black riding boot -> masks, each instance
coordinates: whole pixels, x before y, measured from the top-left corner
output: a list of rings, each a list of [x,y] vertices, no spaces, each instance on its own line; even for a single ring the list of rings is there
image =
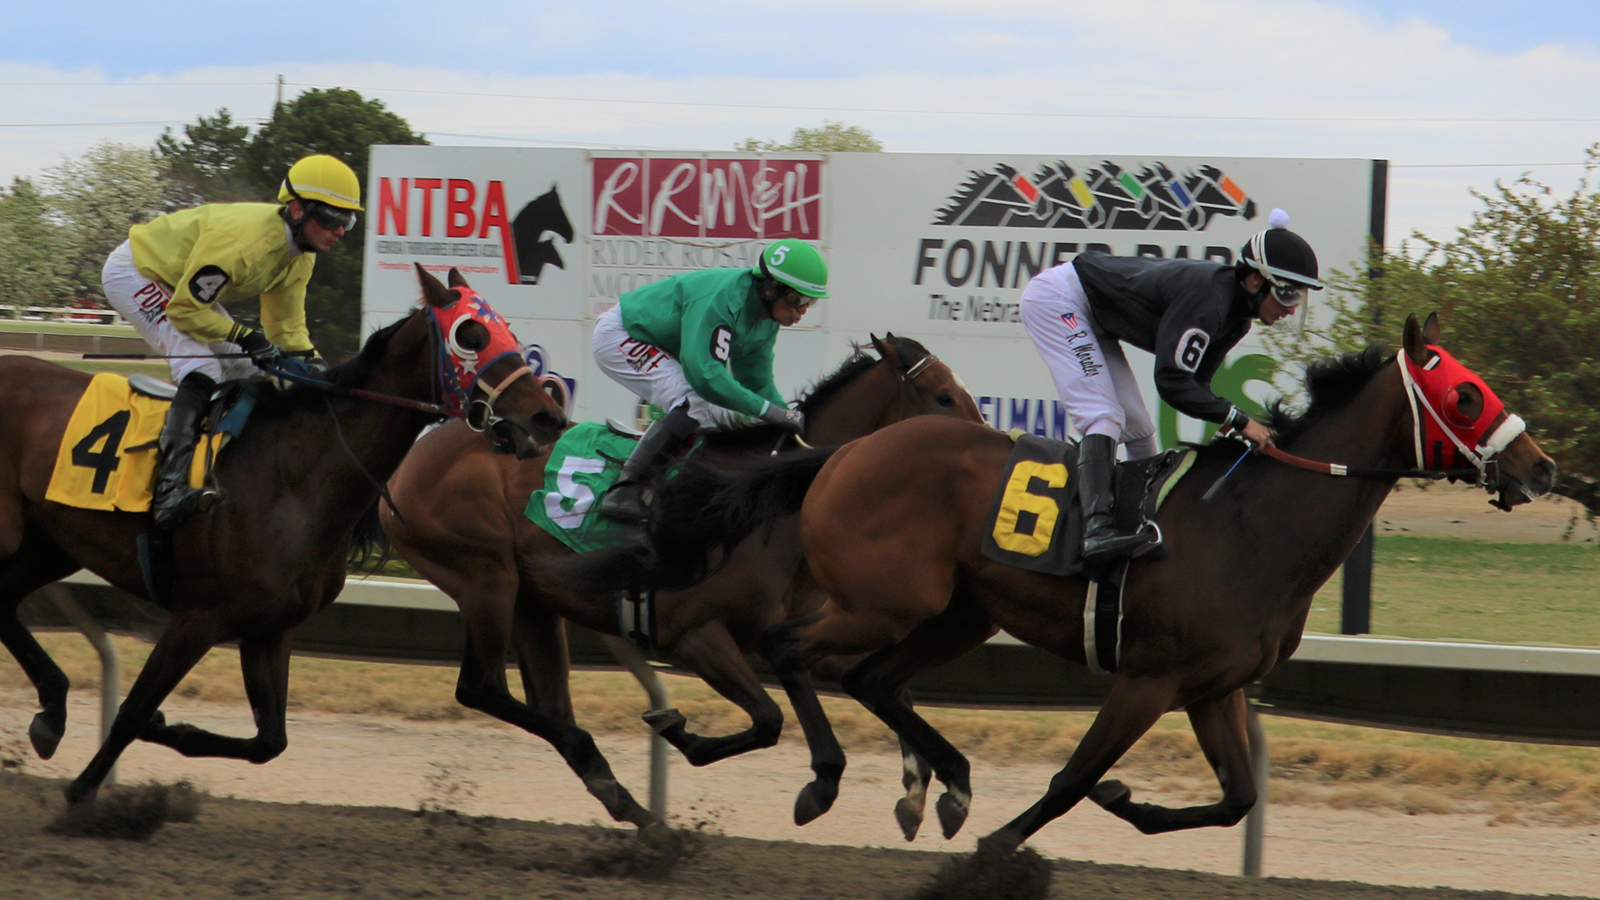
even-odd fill
[[[152,507],[155,528],[171,531],[195,513],[207,511],[218,495],[210,487],[197,489],[189,487],[189,472],[196,447],[198,422],[217,385],[209,376],[201,372],[193,372],[183,379],[173,400],[159,437],[159,466],[154,488]]]
[[[624,464],[618,480],[601,501],[598,512],[604,518],[627,523],[636,523],[644,520],[647,515],[644,507],[643,493],[657,465],[667,459],[684,441],[694,434],[698,426],[689,414],[686,402],[674,409],[661,419],[654,422],[644,434]]]
[[[1078,486],[1084,518],[1083,555],[1086,563],[1092,565],[1124,557],[1135,557],[1153,548],[1159,542],[1155,532],[1148,528],[1133,534],[1118,534],[1113,524],[1115,456],[1116,441],[1108,435],[1091,435],[1084,438],[1079,447]]]

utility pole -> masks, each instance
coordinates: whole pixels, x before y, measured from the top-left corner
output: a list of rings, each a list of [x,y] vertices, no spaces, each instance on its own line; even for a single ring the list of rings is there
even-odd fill
[[[279,73],[276,78],[276,98],[274,110],[283,103],[283,98],[284,76]]]

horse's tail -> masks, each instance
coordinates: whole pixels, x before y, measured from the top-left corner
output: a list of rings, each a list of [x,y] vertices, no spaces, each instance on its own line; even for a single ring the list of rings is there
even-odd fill
[[[358,520],[352,534],[348,562],[350,570],[359,573],[371,574],[381,569],[390,557],[392,547],[381,527],[379,516],[379,505],[384,500],[379,496]]]
[[[720,568],[734,547],[770,520],[799,512],[808,488],[836,448],[805,450],[719,468],[693,459],[654,484],[654,497],[642,539],[582,555],[560,565],[562,572],[584,591],[599,593],[649,586],[672,590],[693,586]]]

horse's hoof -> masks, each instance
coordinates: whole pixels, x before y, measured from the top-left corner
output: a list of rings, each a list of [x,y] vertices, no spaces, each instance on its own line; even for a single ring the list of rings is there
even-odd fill
[[[55,718],[46,712],[40,712],[35,715],[29,727],[29,738],[39,758],[47,760],[53,756],[63,736],[64,728],[51,720]]]
[[[817,782],[812,782],[802,789],[796,800],[794,811],[795,824],[802,827],[829,811],[837,795],[837,785],[823,787]]]
[[[152,739],[152,736],[166,729],[167,725],[163,711],[157,710],[152,715],[149,720],[139,734],[139,739],[148,741]]]
[[[670,827],[663,821],[652,818],[640,824],[637,836],[638,841],[645,846],[652,849],[661,849],[669,846],[672,840],[672,833]]]
[[[64,789],[65,797],[69,805],[74,806],[93,801],[97,795],[98,785],[91,785],[83,784],[81,775],[80,778],[73,781]]]
[[[670,730],[676,729],[680,730],[687,726],[686,719],[677,708],[666,708],[668,709],[651,710],[642,714],[642,718],[652,729],[656,734],[664,736]]]
[[[963,826],[969,812],[970,800],[963,796],[959,796],[953,791],[947,790],[936,803],[936,810],[945,839],[953,838]]]
[[[924,817],[924,811],[921,805],[915,804],[903,797],[897,801],[895,808],[895,817],[908,842],[914,841]]]
[[[1120,781],[1114,779],[1100,782],[1093,787],[1088,794],[1089,798],[1103,808],[1114,813],[1121,807],[1128,803],[1131,797],[1131,790]]]

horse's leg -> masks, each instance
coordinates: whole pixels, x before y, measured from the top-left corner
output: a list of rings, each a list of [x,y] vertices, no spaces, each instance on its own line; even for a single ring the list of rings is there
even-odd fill
[[[29,726],[29,738],[37,754],[43,759],[52,758],[64,733],[67,713],[66,699],[70,685],[69,680],[20,620],[17,613],[22,602],[37,589],[65,577],[80,568],[35,526],[26,530],[19,550],[0,564],[0,641],[13,656],[35,687],[41,707]]]
[[[239,642],[241,673],[258,734],[248,738],[222,735],[188,724],[167,724],[159,710],[152,715],[151,722],[139,735],[139,739],[168,747],[187,757],[218,757],[242,759],[255,764],[263,764],[279,756],[287,748],[286,715],[289,667],[291,655],[291,631],[278,630],[244,639]]]
[[[489,648],[479,650],[476,635],[484,629],[474,629],[470,619],[467,645],[457,687],[458,702],[519,727],[549,742],[580,778],[588,791],[600,801],[614,820],[630,822],[643,830],[660,824],[660,820],[636,802],[629,792],[618,783],[607,762],[587,731],[515,699],[510,693],[505,678],[505,660],[508,629],[501,628],[496,635],[488,636]]]
[[[1131,801],[1131,791],[1119,781],[1109,780],[1095,786],[1088,796],[1107,810],[1135,825],[1142,833],[1151,834],[1208,826],[1232,826],[1244,817],[1256,803],[1257,791],[1253,779],[1246,732],[1246,700],[1242,690],[1236,690],[1221,697],[1192,704],[1187,709],[1196,736],[1223,789],[1223,797],[1217,803],[1176,809]]]
[[[901,779],[907,794],[896,803],[895,811],[896,819],[909,841],[914,839],[924,818],[926,798],[933,775],[932,767],[911,745],[904,737],[897,735],[902,754],[903,773]],[[859,661],[861,657],[829,657],[813,667],[812,674],[828,680],[842,681],[844,672]],[[906,688],[901,695],[901,701],[909,708],[914,707],[912,692]]]
[[[675,709],[650,711],[644,718],[657,733],[679,750],[693,766],[702,766],[739,754],[776,745],[781,733],[784,719],[781,708],[772,700],[741,652],[737,643],[720,621],[713,621],[688,632],[664,650],[687,665],[719,694],[737,705],[749,715],[753,725],[744,731],[720,737],[705,737],[686,731],[686,719]]]
[[[871,654],[846,672],[840,684],[846,691],[893,729],[903,742],[929,763],[946,789],[935,806],[945,838],[951,838],[960,830],[968,815],[971,800],[970,765],[964,756],[906,703],[906,684],[917,674],[960,657],[984,643],[995,630],[981,606],[963,600],[959,592],[942,613],[920,624],[901,642]],[[921,809],[903,809],[897,804],[897,817],[909,841],[914,838],[921,821]]]
[[[824,619],[822,612],[776,624],[764,630],[761,639],[761,653],[778,677],[796,714],[809,748],[814,779],[801,790],[795,802],[794,817],[796,825],[805,825],[827,812],[837,798],[841,778],[846,766],[846,758],[822,707],[810,676],[810,661],[799,653],[797,631]]]
[[[69,802],[76,803],[93,796],[123,750],[153,723],[159,728],[165,726],[155,719],[160,705],[192,667],[224,636],[220,624],[202,613],[174,616],[152,649],[148,659],[120,707],[107,736],[86,768],[67,788],[66,795]]]
[[[1176,684],[1170,679],[1132,678],[1118,676],[1094,721],[1064,767],[1052,778],[1046,794],[1014,820],[983,839],[982,845],[1015,848],[1046,824],[1063,814],[1084,798],[1111,767],[1171,706],[1176,696]]]
[[[570,662],[564,618],[552,612],[529,608],[520,601],[513,622],[512,642],[527,703],[545,714],[570,724],[576,723],[570,693]]]

